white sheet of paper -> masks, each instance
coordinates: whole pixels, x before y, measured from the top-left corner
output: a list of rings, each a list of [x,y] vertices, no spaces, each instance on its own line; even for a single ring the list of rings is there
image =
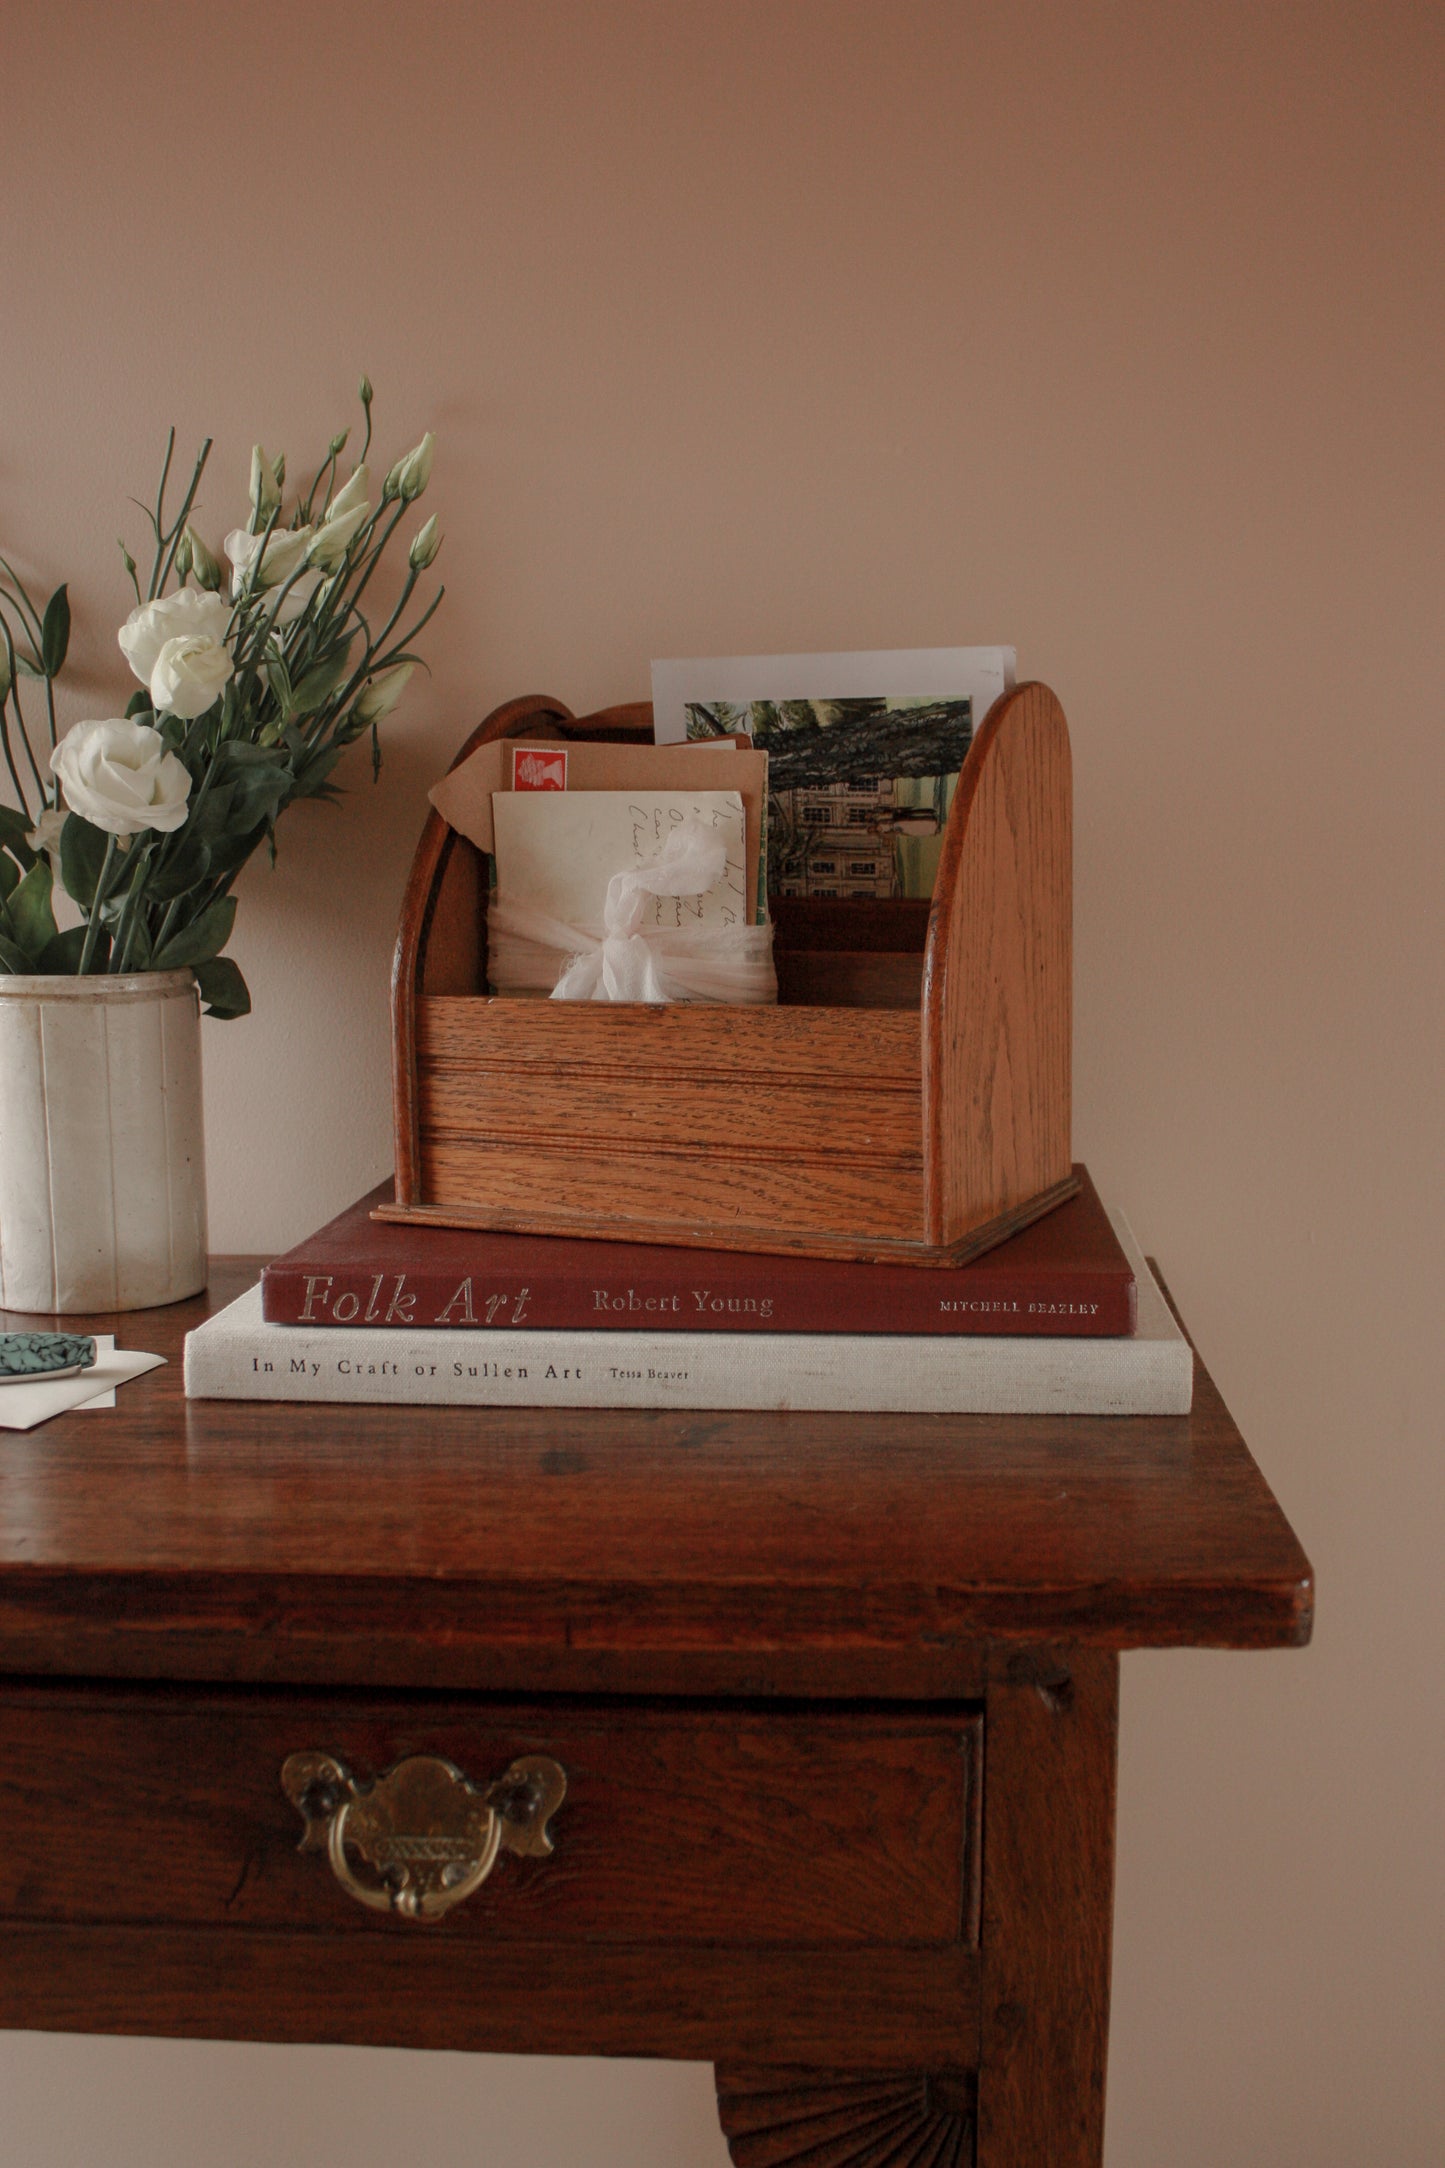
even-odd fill
[[[744,704],[759,700],[832,699],[870,695],[898,700],[920,698],[972,699],[975,728],[980,724],[993,702],[1016,683],[1016,650],[1008,647],[972,647],[655,660],[652,665],[654,736],[659,745],[687,738],[687,703],[722,699]]]
[[[493,794],[498,900],[538,910],[580,930],[601,936],[607,885],[612,876],[656,859],[671,829],[691,815],[723,831],[729,855],[721,882],[701,896],[649,898],[644,929],[749,924],[743,802],[738,792],[655,793],[570,791]]]
[[[112,1335],[96,1335],[97,1355],[95,1365],[73,1377],[48,1381],[40,1377],[32,1383],[10,1384],[0,1389],[0,1428],[25,1431],[60,1413],[79,1408],[114,1406],[115,1388],[164,1364],[165,1357],[134,1351],[117,1351]]]

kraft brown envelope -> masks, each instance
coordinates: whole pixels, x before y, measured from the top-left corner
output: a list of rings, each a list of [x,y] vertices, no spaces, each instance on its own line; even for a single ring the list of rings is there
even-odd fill
[[[666,746],[613,744],[582,741],[566,742],[568,790],[649,791],[736,790],[744,800],[750,894],[757,894],[763,816],[767,787],[767,754],[729,741],[725,746],[698,742]],[[485,852],[494,852],[491,800],[493,792],[511,790],[513,749],[524,744],[555,749],[557,742],[535,738],[492,741],[484,744],[429,791],[430,801],[448,824]]]

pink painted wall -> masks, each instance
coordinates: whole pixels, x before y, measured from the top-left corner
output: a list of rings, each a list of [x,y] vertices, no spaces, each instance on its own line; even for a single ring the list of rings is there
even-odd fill
[[[396,450],[433,425],[449,599],[431,645],[436,674],[399,715],[378,791],[357,761],[348,810],[291,815],[279,870],[247,876],[236,948],[258,1000],[248,1024],[207,1028],[215,1236],[267,1250],[295,1239],[388,1165],[385,980],[400,888],[430,783],[465,730],[501,697],[546,687],[580,707],[645,694],[651,654],[1011,640],[1070,712],[1078,776],[1077,1149],[1160,1257],[1220,1383],[1321,1570],[1320,1631],[1305,1657],[1139,1656],[1126,1664],[1109,2162],[1116,2168],[1255,2162],[1420,2168],[1441,2158],[1439,1862],[1441,1011],[1441,12],[1425,5],[1066,5],[1063,0],[534,0],[532,5],[132,7],[10,0],[3,17],[5,218],[0,223],[0,547],[74,590],[91,713],[125,689],[112,634],[125,603],[113,542],[168,426],[218,439],[204,520],[214,539],[236,520],[253,436],[299,463],[343,419],[363,365]],[[377,2168],[431,2114],[431,2164],[501,2162],[530,2120],[539,2168],[720,2164],[704,2074],[16,2039],[0,2047],[24,2168],[302,2158],[299,2132],[342,2132],[352,2168]]]

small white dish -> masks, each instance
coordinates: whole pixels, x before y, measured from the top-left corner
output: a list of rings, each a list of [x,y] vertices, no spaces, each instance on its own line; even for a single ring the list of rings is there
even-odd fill
[[[74,1363],[63,1367],[38,1371],[16,1372],[0,1372],[0,1385],[49,1383],[79,1375],[86,1366],[80,1363]]]

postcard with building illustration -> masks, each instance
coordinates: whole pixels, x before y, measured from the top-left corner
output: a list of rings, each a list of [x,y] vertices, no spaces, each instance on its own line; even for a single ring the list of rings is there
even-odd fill
[[[996,699],[1016,682],[1014,649],[993,647],[655,661],[652,670],[655,737],[660,744],[744,732],[769,755],[768,890],[786,896],[928,897],[932,893],[943,833],[960,769],[975,729]]]

